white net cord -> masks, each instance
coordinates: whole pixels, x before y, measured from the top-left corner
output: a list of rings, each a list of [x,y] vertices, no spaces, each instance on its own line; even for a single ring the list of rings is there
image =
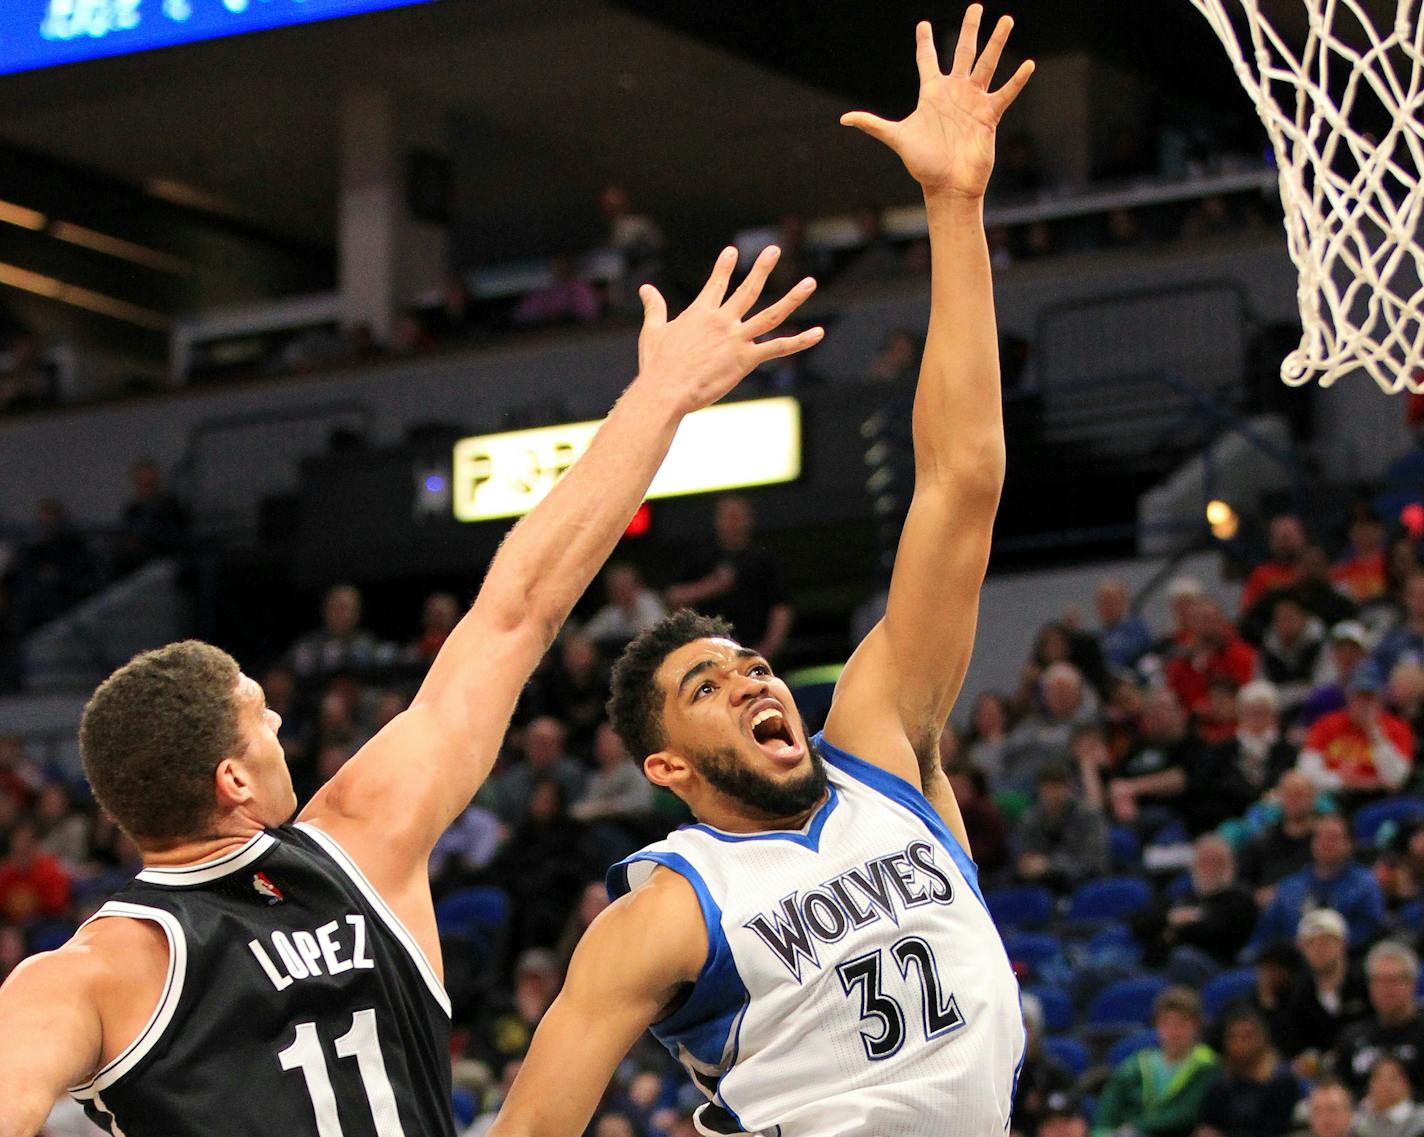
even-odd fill
[[[1305,42],[1293,50],[1255,0],[1193,0],[1226,48],[1238,78],[1254,102],[1275,152],[1290,255],[1299,272],[1298,300],[1303,329],[1301,344],[1282,363],[1281,378],[1293,386],[1315,381],[1326,387],[1342,375],[1363,369],[1386,391],[1424,391],[1424,249],[1420,243],[1424,133],[1419,119],[1424,97],[1424,41],[1419,18],[1420,0],[1397,0],[1392,23],[1372,21],[1361,0],[1298,0],[1309,22]]]

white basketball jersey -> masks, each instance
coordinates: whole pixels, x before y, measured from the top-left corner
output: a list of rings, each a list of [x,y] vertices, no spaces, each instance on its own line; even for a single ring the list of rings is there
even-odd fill
[[[978,888],[976,867],[916,786],[826,743],[819,734],[812,742],[828,765],[829,797],[802,830],[732,835],[701,824],[684,828],[612,867],[608,885],[615,898],[646,882],[660,865],[684,875],[696,891],[708,930],[709,956],[686,1000],[651,1029],[711,1099],[696,1116],[699,1132],[796,1137],[998,1137],[1006,1130],[1025,1043],[1017,982]]]

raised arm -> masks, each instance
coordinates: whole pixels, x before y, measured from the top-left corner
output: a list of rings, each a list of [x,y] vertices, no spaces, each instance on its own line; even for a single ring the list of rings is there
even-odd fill
[[[724,250],[702,292],[681,315],[669,323],[663,298],[650,286],[643,286],[645,318],[639,342],[639,372],[599,430],[588,450],[537,507],[512,530],[494,560],[474,605],[450,635],[411,705],[375,737],[313,798],[301,816],[341,841],[379,890],[427,896],[425,861],[438,835],[465,807],[490,771],[518,694],[574,605],[618,541],[663,459],[684,416],[719,399],[764,360],[793,353],[820,341],[821,329],[760,343],[755,340],[777,328],[815,289],[809,279],[755,316],[747,317],[779,254],[773,247],[760,257],[745,281],[729,298],[725,293],[737,258],[733,249]]]
[[[488,1137],[579,1137],[585,1130],[615,1070],[642,1032],[661,1017],[683,984],[696,980],[708,952],[707,936],[696,896],[685,879],[661,868],[647,884],[611,905],[592,923],[575,952],[564,987],[539,1026],[515,1083]]]
[[[1013,22],[1004,16],[976,61],[981,6],[975,3],[966,13],[949,75],[941,73],[929,23],[916,27],[920,91],[917,109],[904,121],[892,122],[858,111],[841,119],[893,148],[923,189],[930,235],[932,275],[931,316],[913,410],[915,489],[897,553],[886,616],[859,647],[842,675],[825,732],[830,741],[921,785],[962,840],[964,828],[939,765],[937,743],[968,666],[977,620],[978,603],[1004,471],[1004,445],[991,272],[983,221],[983,196],[992,167],[996,124],[1031,76],[1032,63],[1025,63],[998,91],[988,88]]]

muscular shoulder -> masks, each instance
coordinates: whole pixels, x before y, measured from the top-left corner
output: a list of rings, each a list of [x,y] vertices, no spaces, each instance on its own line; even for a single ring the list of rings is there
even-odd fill
[[[593,922],[580,947],[581,962],[608,975],[621,975],[624,981],[650,994],[669,991],[698,977],[709,951],[709,939],[698,900],[692,885],[678,873],[659,866],[647,882],[613,903]]]

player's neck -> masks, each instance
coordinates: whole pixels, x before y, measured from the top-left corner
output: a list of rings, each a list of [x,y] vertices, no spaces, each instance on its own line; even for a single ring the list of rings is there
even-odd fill
[[[808,822],[825,804],[829,791],[825,792],[810,808],[795,814],[777,818],[751,817],[737,811],[736,807],[719,805],[705,810],[697,810],[698,820],[720,831],[737,834],[751,834],[776,831],[794,831],[802,829]]]
[[[220,830],[186,838],[177,843],[160,847],[141,847],[140,850],[145,867],[171,867],[202,863],[217,859],[240,848],[261,832],[263,828],[244,821],[229,820]]]

